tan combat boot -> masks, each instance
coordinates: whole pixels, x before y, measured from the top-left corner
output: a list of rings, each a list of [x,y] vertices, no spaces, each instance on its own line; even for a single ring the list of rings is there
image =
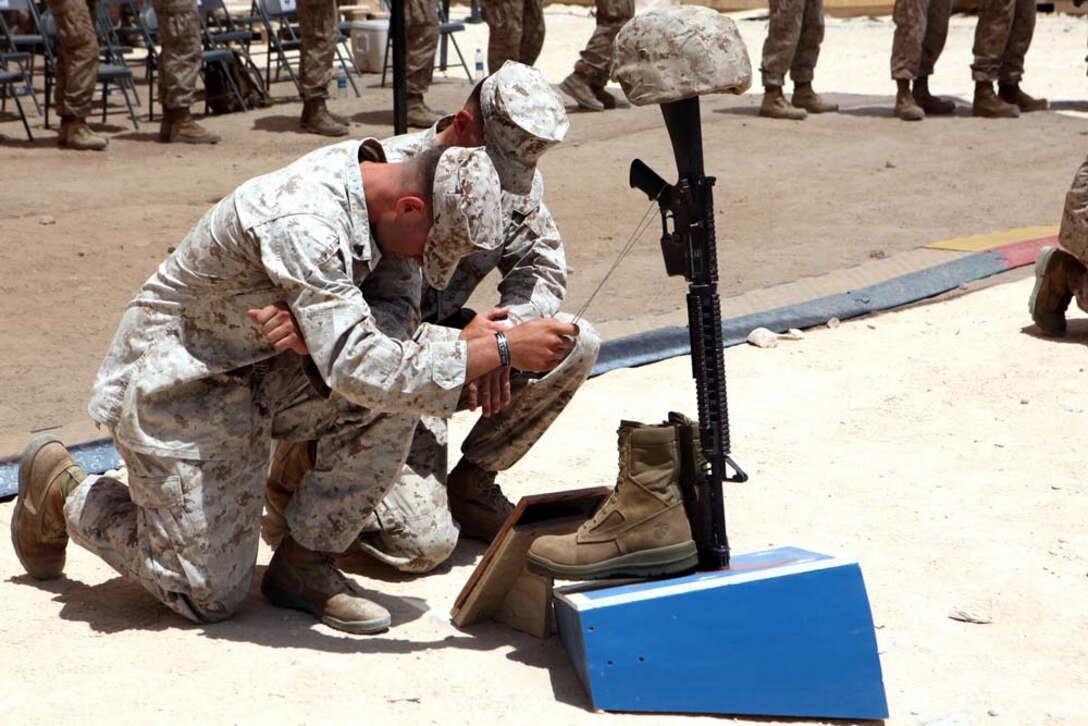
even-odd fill
[[[421,95],[412,95],[407,97],[407,105],[406,109],[407,121],[408,126],[419,128],[429,128],[442,118],[445,114],[430,108],[426,103]]]
[[[462,458],[447,477],[447,490],[451,514],[460,527],[461,536],[488,542],[492,541],[514,508],[512,504],[495,482],[496,473],[487,471]]]
[[[100,151],[107,148],[109,141],[107,137],[95,134],[87,125],[84,119],[72,116],[62,118],[61,124],[58,136],[58,146],[80,150],[91,150]]]
[[[1048,106],[1047,99],[1037,99],[1020,90],[1019,83],[999,83],[998,90],[998,97],[1002,100],[1017,107],[1022,112],[1029,112],[1046,110]]]
[[[898,87],[894,111],[895,116],[901,120],[910,121],[918,121],[925,119],[925,113],[923,109],[917,102],[910,89],[910,80],[898,79],[897,84]]]
[[[597,97],[592,88],[580,77],[573,73],[565,78],[559,85],[560,90],[573,99],[580,108],[595,112],[604,111],[607,107],[603,101]]]
[[[530,570],[556,578],[582,580],[624,576],[648,577],[682,573],[695,568],[698,558],[679,485],[680,463],[675,425],[653,426],[623,421],[619,430],[619,474],[615,489],[594,515],[573,534],[541,536],[532,544],[528,557]]]
[[[217,144],[222,138],[218,135],[210,132],[193,119],[188,108],[180,108],[178,109],[165,109],[163,117],[160,125],[159,136],[160,141],[166,143]]]
[[[1057,247],[1045,246],[1038,255],[1034,267],[1036,280],[1029,298],[1028,308],[1034,322],[1047,335],[1054,337],[1063,337],[1066,332],[1066,322],[1065,313],[1078,287],[1082,284],[1086,270],[1084,265],[1072,255]]]
[[[759,111],[759,116],[778,119],[793,120],[804,120],[808,114],[804,109],[795,107],[789,103],[782,92],[781,87],[775,86],[767,86]]]
[[[266,482],[265,499],[266,514],[262,520],[262,537],[269,546],[276,548],[287,533],[288,529],[285,515],[286,509],[305,474],[313,468],[316,451],[316,441],[277,441],[275,447]]]
[[[821,96],[813,90],[811,82],[806,83],[796,83],[792,99],[792,105],[806,110],[807,112],[817,114],[831,112],[837,112],[839,108],[838,104],[827,101]]]
[[[305,548],[288,535],[276,550],[262,578],[261,593],[276,606],[309,612],[330,627],[354,634],[369,634],[381,632],[390,628],[391,614],[383,607],[356,594],[350,582],[337,568],[330,556]]]
[[[956,105],[952,100],[932,95],[928,89],[928,76],[922,76],[915,79],[912,94],[915,101],[926,115],[949,115],[954,113]]]
[[[85,472],[77,465],[61,442],[50,436],[39,436],[30,441],[25,448],[20,459],[18,494],[11,521],[12,542],[18,558],[29,575],[38,580],[56,579],[62,574],[66,558],[67,533],[63,508],[65,499],[86,477]]]
[[[976,82],[972,111],[973,116],[989,118],[1017,118],[1020,113],[1018,106],[1007,102],[998,97],[994,92],[992,84],[988,82]]]
[[[334,137],[343,136],[349,134],[349,128],[345,125],[337,122],[332,116],[328,110],[324,99],[312,99],[304,102],[301,120],[301,125],[304,130],[317,134]]]

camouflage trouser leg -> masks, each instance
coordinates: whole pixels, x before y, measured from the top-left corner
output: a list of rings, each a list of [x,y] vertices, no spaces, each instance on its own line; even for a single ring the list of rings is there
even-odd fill
[[[1031,41],[1034,29],[1036,12],[1034,0],[983,0],[979,13],[973,48],[974,60],[971,67],[974,80],[984,82],[1018,83],[1022,79],[1024,58]]]
[[[201,29],[195,0],[154,0],[153,4],[158,23],[159,38],[162,47],[159,66],[160,79],[159,86],[160,101],[164,109],[188,109],[194,101],[197,78],[201,69],[202,51]]]
[[[574,73],[591,86],[604,86],[609,78],[613,54],[613,42],[620,29],[634,14],[634,0],[596,0],[596,26],[594,32],[574,67]]]
[[[763,47],[761,69],[763,86],[784,86],[785,77],[793,63],[801,33],[805,12],[806,0],[769,0],[770,16],[767,36]]]
[[[450,515],[445,487],[448,458],[446,420],[424,417],[419,424],[405,468],[395,487],[377,508],[361,539],[363,548],[379,559],[404,572],[427,572],[445,561],[457,545],[458,527]],[[463,457],[487,471],[503,471],[513,466],[552,424],[587,378],[597,358],[600,342],[595,330],[583,320],[578,323],[581,331],[574,348],[556,368],[544,375],[515,374],[511,377],[512,401],[499,414],[479,419],[462,446]],[[571,323],[572,316],[560,314],[559,319]]]
[[[521,42],[516,60],[527,65],[534,65],[539,56],[543,46],[545,35],[545,24],[543,12],[543,0],[524,0],[521,23]]]
[[[492,73],[497,72],[508,59],[531,65],[535,63],[543,44],[545,30],[544,25],[542,0],[484,0],[483,5],[485,19],[489,27],[488,52],[488,72]]]
[[[328,99],[328,84],[332,77],[332,66],[335,55],[338,32],[338,13],[335,0],[298,0],[297,6],[300,32],[302,44],[299,76],[300,92],[303,101]]]
[[[408,96],[422,96],[427,90],[432,80],[439,35],[438,22],[435,3],[431,0],[406,0],[405,7],[406,46],[406,88]]]
[[[804,8],[804,13],[799,38],[790,68],[791,79],[795,84],[812,82],[825,30],[823,0],[806,0]]]
[[[950,0],[896,0],[893,16],[895,28],[891,60],[891,78],[899,80],[910,80],[931,75],[946,42],[951,4]]]
[[[169,608],[195,622],[213,622],[227,618],[237,610],[249,592],[257,552],[267,444],[252,446],[236,458],[207,461],[180,460],[137,453],[116,444],[128,467],[128,487],[106,476],[89,476],[68,498],[64,507],[71,539],[99,556],[122,575],[134,579]]]
[[[97,79],[99,59],[99,48],[94,22],[96,0],[47,0],[55,19],[57,34],[56,45],[55,102],[59,115],[85,119],[89,114]]]

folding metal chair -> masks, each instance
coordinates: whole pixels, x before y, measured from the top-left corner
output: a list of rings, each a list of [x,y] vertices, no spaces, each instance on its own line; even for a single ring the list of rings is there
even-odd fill
[[[6,71],[10,73],[22,72],[25,78],[25,84],[22,91],[19,95],[28,95],[33,101],[36,111],[40,115],[42,111],[33,88],[34,52],[41,49],[44,41],[39,34],[15,34],[0,12],[0,64],[5,62],[16,65],[15,69],[5,67]]]
[[[302,89],[287,54],[290,50],[301,54],[302,42],[297,22],[297,7],[296,0],[253,0],[267,33],[270,50],[266,63],[266,86],[271,87],[271,57],[273,48],[277,57],[277,80],[280,68],[285,68],[300,94]],[[346,41],[346,37],[338,31],[336,50],[337,60],[357,98],[361,95],[341,50],[341,45]],[[352,59],[352,67],[357,69]]]
[[[33,136],[24,110],[20,99],[21,91],[29,86],[29,80],[26,73],[21,67],[17,70],[8,70],[4,57],[0,54],[0,91],[2,91],[3,104],[0,106],[0,110],[6,110],[6,101],[9,96],[13,99],[26,133],[29,140],[33,141]]]

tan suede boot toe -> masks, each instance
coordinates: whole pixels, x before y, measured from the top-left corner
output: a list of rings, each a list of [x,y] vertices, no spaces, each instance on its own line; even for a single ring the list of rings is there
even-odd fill
[[[34,438],[25,447],[20,460],[18,494],[11,522],[12,543],[18,558],[29,575],[38,580],[56,579],[62,574],[65,562],[68,538],[63,507],[67,495],[86,478],[86,474],[76,463],[62,443],[53,437],[45,435]]]

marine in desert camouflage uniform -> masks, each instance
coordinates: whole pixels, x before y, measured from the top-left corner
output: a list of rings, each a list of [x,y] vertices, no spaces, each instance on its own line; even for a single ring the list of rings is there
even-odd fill
[[[563,138],[569,124],[561,102],[538,71],[510,61],[476,88],[463,109],[424,132],[395,137],[382,143],[390,159],[413,158],[442,143],[473,145],[485,142],[503,181],[503,244],[494,250],[464,257],[444,290],[425,285],[422,295],[420,319],[440,325],[461,326],[473,314],[463,306],[486,276],[497,268],[504,275],[498,286],[500,311],[490,310],[476,317],[494,317],[493,324],[500,329],[525,320],[554,317],[569,322],[571,317],[558,312],[566,290],[566,265],[561,236],[543,200],[543,178],[534,167],[538,157]],[[599,349],[599,338],[587,322],[578,321],[579,334],[568,356],[544,376],[518,371],[509,373],[509,402],[499,406],[503,381],[481,382],[476,391],[484,413],[462,444],[462,457],[448,477],[447,423],[444,417],[422,415],[405,466],[392,490],[369,517],[359,543],[366,552],[405,572],[426,572],[448,559],[461,535],[490,540],[513,508],[495,483],[497,473],[513,466],[553,422],[590,373]],[[266,538],[277,542],[282,526],[282,512],[301,473],[310,465],[307,448],[298,444],[278,447],[269,480]],[[462,398],[459,409],[471,402]]]
[[[1036,0],[982,0],[979,10],[973,49],[972,75],[976,85],[972,109],[973,115],[994,118],[1016,118],[1020,113],[1047,109],[1047,100],[1034,98],[1020,89],[1024,68],[1024,60],[1032,39],[1036,16]],[[998,94],[994,93],[993,84],[998,82]]]
[[[1061,247],[1045,247],[1040,251],[1035,264],[1036,281],[1028,303],[1029,311],[1034,321],[1045,335],[1062,338],[1066,333],[1066,312],[1073,299],[1082,311],[1088,312],[1088,218],[1088,158],[1078,168],[1066,197],[1058,240]]]
[[[332,77],[332,66],[339,34],[338,25],[339,12],[335,0],[298,0],[297,7],[301,40],[299,84],[303,107],[300,123],[303,129],[312,133],[334,137],[347,135],[350,131],[348,118],[331,112],[327,109],[328,85]]]
[[[202,35],[196,0],[153,0],[161,52],[159,58],[159,90],[163,113],[159,136],[162,142],[214,144],[221,140],[219,136],[208,131],[191,118],[190,107],[195,99],[196,83],[201,67],[203,50]]]
[[[483,17],[489,27],[488,46],[488,71],[493,74],[509,60],[532,66],[539,56],[543,46],[545,35],[545,24],[543,12],[543,0],[482,0]]]
[[[635,15],[634,0],[596,0],[596,27],[573,71],[560,85],[561,90],[575,100],[580,107],[592,111],[600,111],[617,108],[617,98],[605,89],[611,71],[614,39],[624,24]]]
[[[824,100],[811,86],[824,34],[823,0],[770,0],[770,18],[767,37],[763,47],[761,70],[765,94],[759,112],[761,116],[783,119],[799,120],[806,117],[806,112],[817,113],[837,111],[838,105]],[[782,91],[787,71],[795,84],[792,103],[786,100]]]
[[[99,61],[99,48],[95,26],[96,0],[47,0],[56,23],[56,65],[54,83],[54,97],[61,124],[58,137],[58,146],[82,150],[104,150],[108,145],[108,138],[92,132],[86,124],[96,86]]]
[[[145,588],[173,610],[198,623],[228,618],[244,601],[253,574],[270,440],[302,438],[313,441],[317,465],[305,475],[286,513],[290,535],[277,550],[262,580],[262,592],[276,605],[310,611],[331,626],[352,632],[376,632],[389,626],[389,613],[357,595],[324,553],[343,551],[358,535],[362,519],[390,488],[401,468],[419,414],[447,416],[456,408],[464,382],[500,365],[495,336],[435,328],[419,340],[395,340],[386,335],[359,286],[376,277],[384,257],[420,261],[430,283],[442,287],[464,253],[491,248],[500,242],[500,187],[492,164],[482,150],[437,150],[414,163],[385,165],[378,143],[351,141],[317,150],[280,170],[248,181],[210,210],[146,284],[128,308],[96,380],[89,410],[95,420],[108,426],[129,470],[128,488],[109,476],[85,476],[58,441],[45,437],[31,442],[23,456],[11,535],[20,560],[33,577],[47,580],[62,574],[68,535]],[[509,353],[532,369],[548,369],[564,353],[574,328],[551,321],[535,321],[509,331]],[[294,354],[278,354],[247,317],[247,310],[285,299],[310,344],[304,366]],[[310,382],[315,373],[328,388],[320,392]],[[418,266],[415,287],[403,293],[418,300]]]
[[[933,96],[928,89],[928,80],[945,45],[952,0],[896,0],[893,15],[895,30],[891,58],[891,75],[897,84],[897,95],[894,114],[902,120],[922,120],[927,115],[944,115],[954,113],[955,105],[954,101]]]

